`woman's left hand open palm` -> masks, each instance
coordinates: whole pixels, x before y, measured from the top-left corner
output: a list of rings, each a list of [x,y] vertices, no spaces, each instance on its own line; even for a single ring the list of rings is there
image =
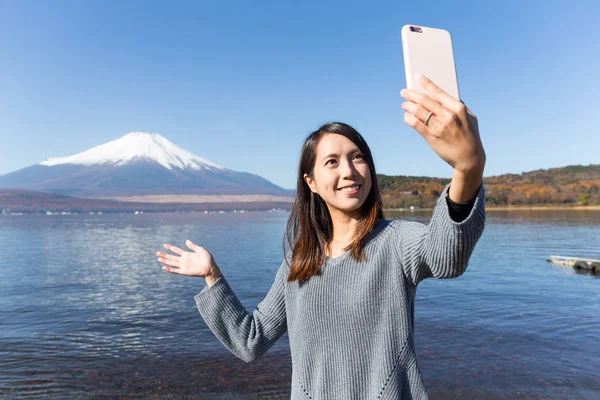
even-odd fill
[[[422,93],[414,90],[405,89],[400,93],[407,101],[402,104],[402,108],[407,111],[404,115],[405,122],[419,132],[438,155],[456,170],[466,172],[480,169],[482,172],[485,164],[485,152],[479,134],[477,118],[467,107],[464,103],[451,96],[426,77],[422,78],[421,85],[429,94]],[[427,125],[424,122],[431,111],[432,113]]]

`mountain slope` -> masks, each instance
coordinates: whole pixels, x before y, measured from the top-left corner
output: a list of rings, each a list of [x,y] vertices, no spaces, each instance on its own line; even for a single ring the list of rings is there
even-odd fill
[[[233,171],[213,163],[179,147],[160,135],[140,132],[132,132],[120,138],[71,156],[56,158],[49,158],[39,163],[5,175],[0,176],[0,188],[9,188],[33,190],[82,197],[117,197],[165,194],[199,194],[210,195],[233,194],[264,194],[293,196],[293,191],[284,189],[255,174]]]

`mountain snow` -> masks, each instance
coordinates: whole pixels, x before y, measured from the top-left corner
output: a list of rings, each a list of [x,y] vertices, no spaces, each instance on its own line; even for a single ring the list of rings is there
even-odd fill
[[[177,146],[159,134],[140,132],[131,132],[120,138],[67,157],[49,158],[38,164],[45,166],[52,166],[62,164],[70,164],[89,165],[107,163],[118,165],[123,165],[137,158],[141,158],[158,163],[170,170],[174,168],[199,170],[205,168],[213,168],[222,170],[226,169]]]

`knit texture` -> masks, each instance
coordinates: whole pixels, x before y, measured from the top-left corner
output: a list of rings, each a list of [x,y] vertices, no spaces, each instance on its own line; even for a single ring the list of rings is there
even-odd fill
[[[195,296],[197,308],[208,326],[225,347],[242,360],[250,362],[261,356],[288,330],[292,362],[291,399],[346,400],[387,399],[428,399],[427,391],[417,362],[414,343],[414,301],[418,283],[428,277],[455,278],[464,273],[473,250],[484,229],[485,219],[485,189],[481,186],[470,214],[463,222],[456,222],[451,219],[445,197],[449,188],[448,184],[438,200],[429,224],[400,220],[381,220],[370,233],[365,248],[368,261],[356,262],[348,251],[334,258],[327,258],[320,276],[313,276],[306,283],[287,282],[289,268],[284,260],[278,270],[273,284],[266,296],[251,314],[244,308],[223,276]]]

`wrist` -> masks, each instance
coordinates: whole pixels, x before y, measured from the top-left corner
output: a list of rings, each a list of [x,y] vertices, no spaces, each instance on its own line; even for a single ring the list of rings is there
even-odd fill
[[[473,182],[477,181],[481,182],[483,175],[483,168],[479,167],[475,167],[467,170],[462,170],[454,169],[453,174],[452,180],[455,181]]]
[[[213,285],[219,278],[222,275],[220,270],[216,264],[213,267],[212,272],[204,277],[206,283],[209,287]]]
[[[481,149],[476,150],[474,154],[454,164],[453,165],[454,173],[457,174],[468,175],[470,176],[478,173],[482,175],[486,162],[486,154],[482,147]]]

